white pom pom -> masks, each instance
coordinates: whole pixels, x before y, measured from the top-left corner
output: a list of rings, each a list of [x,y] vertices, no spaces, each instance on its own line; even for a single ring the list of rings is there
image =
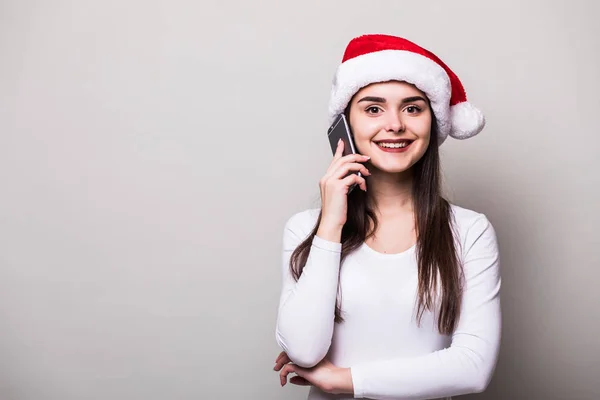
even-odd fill
[[[485,118],[481,111],[468,102],[462,102],[451,107],[451,121],[452,127],[450,132],[450,136],[457,139],[466,139],[477,135],[485,127]]]

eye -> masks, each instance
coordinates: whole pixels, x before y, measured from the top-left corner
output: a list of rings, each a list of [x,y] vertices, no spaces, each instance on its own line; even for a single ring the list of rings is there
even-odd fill
[[[365,111],[369,114],[375,114],[379,111],[381,111],[381,109],[379,107],[375,106],[371,106],[365,109]]]
[[[423,110],[422,109],[416,106],[412,105],[405,108],[405,110],[410,114],[414,114],[418,113]]]

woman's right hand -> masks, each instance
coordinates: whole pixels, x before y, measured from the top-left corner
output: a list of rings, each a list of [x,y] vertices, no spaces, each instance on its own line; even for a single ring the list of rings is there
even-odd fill
[[[341,238],[341,230],[347,219],[347,196],[352,185],[357,184],[362,190],[367,191],[365,178],[351,172],[359,171],[364,176],[370,175],[370,171],[360,162],[366,162],[370,157],[357,154],[350,154],[342,157],[344,144],[340,139],[332,161],[326,173],[321,179],[319,183],[322,203],[321,212],[321,219],[318,230],[317,235],[323,239],[332,241],[339,242]]]

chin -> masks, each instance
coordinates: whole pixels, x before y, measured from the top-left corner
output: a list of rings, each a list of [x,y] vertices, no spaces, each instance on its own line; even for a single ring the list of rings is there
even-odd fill
[[[415,154],[405,154],[407,155],[394,156],[391,158],[388,156],[378,157],[374,157],[370,160],[371,164],[379,170],[386,173],[395,174],[403,173],[410,170],[418,161],[422,156],[422,154],[420,158]]]
[[[412,166],[408,167],[404,167],[392,168],[388,168],[382,169],[382,171],[391,174],[401,174],[406,172],[410,170]]]
[[[401,164],[394,164],[386,163],[384,164],[374,163],[374,166],[379,170],[386,173],[393,174],[398,174],[403,173],[410,170],[412,167],[414,163],[406,164],[405,163]]]

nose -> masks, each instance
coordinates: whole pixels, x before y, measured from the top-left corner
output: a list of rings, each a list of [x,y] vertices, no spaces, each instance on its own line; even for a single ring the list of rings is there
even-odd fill
[[[405,128],[403,123],[401,117],[400,113],[396,112],[391,112],[391,111],[387,113],[386,127],[386,131],[388,132],[397,133],[403,132]]]

